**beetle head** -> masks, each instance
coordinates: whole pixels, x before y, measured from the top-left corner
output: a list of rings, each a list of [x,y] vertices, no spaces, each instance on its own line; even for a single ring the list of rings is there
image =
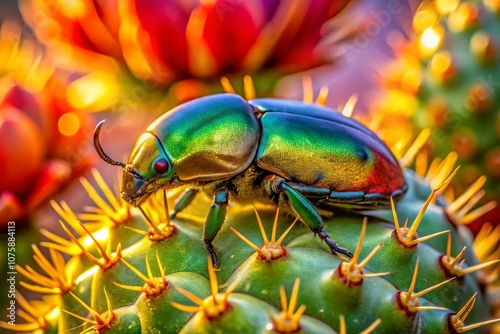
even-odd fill
[[[162,188],[166,187],[171,188],[179,185],[170,161],[164,151],[160,141],[155,135],[149,132],[143,133],[138,139],[130,156],[127,164],[115,161],[105,154],[99,142],[99,135],[100,129],[104,121],[101,121],[97,126],[94,135],[94,144],[99,155],[105,161],[113,165],[121,166],[124,170],[122,180],[122,185],[121,196],[126,202],[134,206],[138,206],[145,202],[153,193]]]

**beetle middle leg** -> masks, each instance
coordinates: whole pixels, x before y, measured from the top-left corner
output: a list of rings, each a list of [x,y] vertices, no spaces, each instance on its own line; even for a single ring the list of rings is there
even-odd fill
[[[218,268],[218,261],[216,253],[214,248],[212,242],[215,238],[220,230],[225,219],[228,203],[229,191],[226,187],[222,187],[215,190],[214,195],[213,202],[211,206],[206,220],[204,226],[203,235],[203,239],[205,246],[211,257],[214,268]]]
[[[195,197],[199,192],[199,190],[195,189],[186,189],[180,197],[175,203],[173,212],[171,213],[170,214],[170,219],[174,218],[177,214],[183,210],[192,202]]]
[[[329,236],[325,230],[324,232],[324,226],[322,218],[312,204],[301,194],[287,183],[284,179],[278,178],[272,178],[271,183],[271,189],[278,194],[282,193],[286,195],[288,203],[297,216],[308,226],[315,235],[317,234],[321,240],[325,242],[333,255],[338,253],[343,254],[349,257],[353,257],[353,253],[349,250],[340,246],[333,240]]]

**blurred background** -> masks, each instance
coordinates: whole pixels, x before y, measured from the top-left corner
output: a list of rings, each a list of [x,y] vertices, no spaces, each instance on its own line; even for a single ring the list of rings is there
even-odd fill
[[[478,191],[477,202],[485,207],[468,218],[474,232],[485,222],[499,224],[499,210],[493,208],[500,195],[500,126],[499,105],[500,73],[499,60],[500,2],[492,0],[476,1],[442,0],[431,1],[401,0],[378,1],[372,0],[249,1],[237,0],[176,1],[172,0],[0,0],[0,206],[0,228],[4,233],[8,221],[16,221],[20,254],[31,254],[30,244],[41,237],[36,231],[43,227],[56,234],[61,233],[56,214],[49,201],[63,202],[79,214],[91,203],[79,181],[82,176],[91,179],[90,169],[96,168],[111,187],[118,187],[119,170],[100,161],[93,148],[92,135],[96,122],[106,119],[101,135],[102,143],[110,157],[125,161],[138,136],[150,122],[176,105],[200,96],[222,92],[221,78],[229,79],[237,93],[243,94],[244,76],[252,76],[256,96],[271,96],[300,100],[319,96],[322,103],[336,109],[353,108],[354,117],[367,124],[393,147],[408,145],[424,128],[430,129],[430,137],[417,167],[453,152],[449,160],[462,166],[450,196],[456,197],[474,182],[485,183],[484,191]]]

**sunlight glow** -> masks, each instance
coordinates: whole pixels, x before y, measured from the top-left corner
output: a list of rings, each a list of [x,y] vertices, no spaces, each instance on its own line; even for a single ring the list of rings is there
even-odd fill
[[[101,74],[89,74],[71,83],[67,91],[67,98],[69,102],[74,108],[81,109],[92,109],[92,111],[99,111],[108,108],[113,105],[118,97],[118,92],[119,90],[116,78],[109,75]]]
[[[94,238],[98,241],[105,241],[108,239],[109,235],[109,229],[107,228],[103,228],[97,231],[92,234]],[[90,236],[88,236],[84,239],[83,244],[85,247],[89,247],[93,245],[95,243],[94,242]]]

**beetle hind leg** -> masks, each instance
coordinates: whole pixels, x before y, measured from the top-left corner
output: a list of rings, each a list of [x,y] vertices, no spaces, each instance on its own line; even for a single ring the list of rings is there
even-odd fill
[[[208,241],[204,240],[205,246],[205,247],[209,253],[213,266],[214,269],[217,269],[219,266],[218,262],[218,258],[213,245],[211,241]]]
[[[282,193],[286,195],[288,203],[297,216],[309,227],[314,234],[319,236],[320,240],[325,242],[333,255],[339,253],[350,257],[354,254],[349,250],[340,246],[333,240],[330,237],[326,231],[324,231],[324,225],[321,217],[313,205],[299,192],[288,184],[284,179],[273,177],[271,180],[271,189],[278,194]]]
[[[322,230],[321,232],[317,233],[320,239],[326,243],[333,255],[334,254],[339,253],[345,255],[349,257],[353,257],[353,253],[349,250],[343,247],[340,247],[335,241],[330,238],[326,231]]]

